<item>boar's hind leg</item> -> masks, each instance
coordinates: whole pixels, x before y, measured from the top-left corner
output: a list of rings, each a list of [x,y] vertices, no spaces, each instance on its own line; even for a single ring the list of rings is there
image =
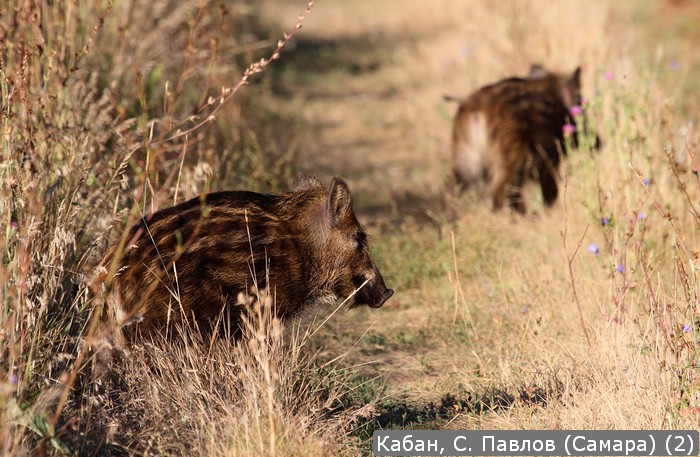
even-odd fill
[[[498,166],[499,167],[493,167],[493,170],[490,174],[489,195],[492,199],[493,205],[493,210],[500,210],[503,206],[505,202],[508,189],[508,182],[509,184],[508,174],[502,167]]]
[[[538,166],[538,172],[541,190],[544,202],[546,206],[552,206],[556,200],[558,195],[558,188],[555,173],[550,164],[543,161]]]
[[[508,201],[510,208],[517,212],[521,214],[525,214],[525,207],[523,199],[523,186],[525,178],[524,170],[519,170],[514,177],[511,183],[508,196]]]

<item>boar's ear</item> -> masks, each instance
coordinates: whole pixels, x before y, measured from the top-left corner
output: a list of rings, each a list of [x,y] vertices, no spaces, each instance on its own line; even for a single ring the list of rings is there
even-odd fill
[[[579,65],[571,75],[562,77],[563,83],[561,90],[561,94],[564,102],[567,107],[580,104],[580,90],[581,68]]]
[[[581,68],[582,67],[578,66],[571,75],[568,82],[571,86],[576,88],[580,88],[581,72]]]
[[[332,181],[329,188],[326,208],[326,212],[330,219],[333,225],[335,225],[342,221],[345,216],[352,212],[352,201],[349,189],[347,185],[342,179],[335,177]]]
[[[540,64],[538,63],[534,63],[536,64],[532,64],[528,77],[528,79],[540,79],[546,77],[548,74],[547,70]]]

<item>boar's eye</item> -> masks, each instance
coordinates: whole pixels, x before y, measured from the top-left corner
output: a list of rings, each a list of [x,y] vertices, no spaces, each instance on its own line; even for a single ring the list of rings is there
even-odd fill
[[[364,250],[367,246],[367,237],[366,233],[362,232],[358,232],[355,237],[356,238],[357,248],[360,251]]]

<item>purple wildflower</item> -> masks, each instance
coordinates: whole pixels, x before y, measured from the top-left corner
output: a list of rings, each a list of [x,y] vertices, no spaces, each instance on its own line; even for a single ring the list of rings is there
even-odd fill
[[[18,228],[18,222],[16,220],[12,220],[11,224],[11,228],[14,230],[17,230]]]
[[[583,109],[582,107],[578,105],[575,105],[570,108],[570,114],[573,116],[579,116],[583,113]]]
[[[690,333],[692,329],[690,325],[688,324],[684,324],[683,327],[683,332],[686,333]]]
[[[604,74],[604,78],[608,81],[612,81],[615,77],[615,76],[614,72],[610,71],[606,71]]]
[[[18,383],[18,379],[17,375],[14,375],[14,374],[10,376],[10,383],[14,385],[16,385]]]
[[[562,130],[564,134],[571,134],[575,132],[576,130],[576,126],[572,124],[567,124],[569,123],[562,125]]]
[[[644,186],[648,187],[649,186],[651,182],[649,178],[643,178],[643,182]]]
[[[625,268],[624,265],[617,265],[616,270],[619,273],[623,273],[625,272]]]
[[[587,248],[588,252],[589,252],[593,254],[598,255],[600,251],[599,247],[594,243],[590,243]]]
[[[600,220],[602,226],[606,226],[610,224],[610,219],[607,217],[602,217]]]
[[[679,69],[680,65],[678,61],[674,59],[674,60],[671,61],[669,66],[672,71],[675,71]]]
[[[640,213],[637,215],[637,219],[639,220],[643,220],[646,219],[646,214],[644,213]]]
[[[521,308],[521,313],[525,314],[529,312],[528,307],[523,305]]]

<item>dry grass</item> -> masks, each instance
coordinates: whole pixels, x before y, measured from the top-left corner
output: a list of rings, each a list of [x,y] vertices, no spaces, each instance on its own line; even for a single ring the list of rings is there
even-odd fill
[[[372,410],[341,408],[347,390],[343,376],[334,370],[320,371],[313,358],[301,350],[308,334],[293,333],[284,340],[281,322],[262,311],[261,303],[271,298],[263,294],[262,301],[257,298],[250,307],[257,311],[247,323],[243,342],[235,344],[220,338],[204,341],[190,329],[180,327],[177,342],[159,340],[132,348],[110,377],[103,376],[97,381],[82,379],[69,401],[57,426],[58,440],[81,455],[97,452],[108,455],[180,455],[191,454],[236,456],[259,455],[318,455],[343,454],[348,448],[343,438],[351,424]]]
[[[139,348],[125,362],[121,376],[114,383],[87,378],[80,349],[82,336],[90,333],[84,282],[105,247],[112,225],[120,231],[142,214],[198,194],[214,185],[240,186],[260,190],[286,185],[293,177],[294,133],[276,127],[276,114],[265,108],[270,91],[261,91],[254,97],[231,98],[279,56],[280,49],[297,33],[301,20],[288,19],[287,35],[263,28],[253,5],[241,2],[230,8],[207,2],[144,2],[41,4],[17,2],[0,24],[3,41],[1,71],[3,141],[1,178],[2,188],[2,351],[1,439],[4,454],[161,454],[246,455],[263,450],[271,455],[306,454],[309,448],[323,454],[343,448],[334,437],[353,421],[325,418],[334,407],[342,378],[332,371],[323,375],[292,341],[283,347],[279,329],[267,322],[264,339],[257,332],[246,347],[224,342],[208,345],[194,340],[165,352],[158,346]],[[283,38],[279,43],[266,37],[273,34]],[[254,113],[241,116],[254,104]]]
[[[271,54],[283,31],[290,31],[306,2],[237,2],[225,8],[210,2],[136,2],[15,3],[0,18],[0,82],[2,135],[0,179],[0,301],[0,436],[4,454],[203,455],[318,455],[367,453],[366,437],[377,427],[586,428],[696,428],[700,418],[698,258],[700,220],[696,114],[697,40],[684,29],[685,19],[699,14],[694,6],[608,2],[478,2],[381,0],[365,4],[332,0],[316,5],[290,47],[248,87],[231,94],[250,63]],[[381,271],[398,294],[379,311],[359,310],[333,316],[309,341],[288,330],[282,338],[278,322],[257,322],[246,344],[206,343],[190,337],[166,350],[156,344],[135,348],[116,384],[91,383],[76,370],[81,336],[89,321],[82,280],[105,249],[137,215],[213,188],[285,189],[297,169],[348,178],[362,221],[368,221]],[[448,145],[452,107],[441,100],[444,93],[463,95],[497,78],[524,73],[533,61],[564,71],[583,64],[589,114],[605,145],[598,155],[585,147],[571,154],[563,170],[565,190],[555,208],[545,211],[535,188],[527,189],[530,215],[494,214],[475,195],[463,198],[457,223],[446,224],[439,202],[448,168]],[[58,415],[56,407],[64,391],[68,402]]]

